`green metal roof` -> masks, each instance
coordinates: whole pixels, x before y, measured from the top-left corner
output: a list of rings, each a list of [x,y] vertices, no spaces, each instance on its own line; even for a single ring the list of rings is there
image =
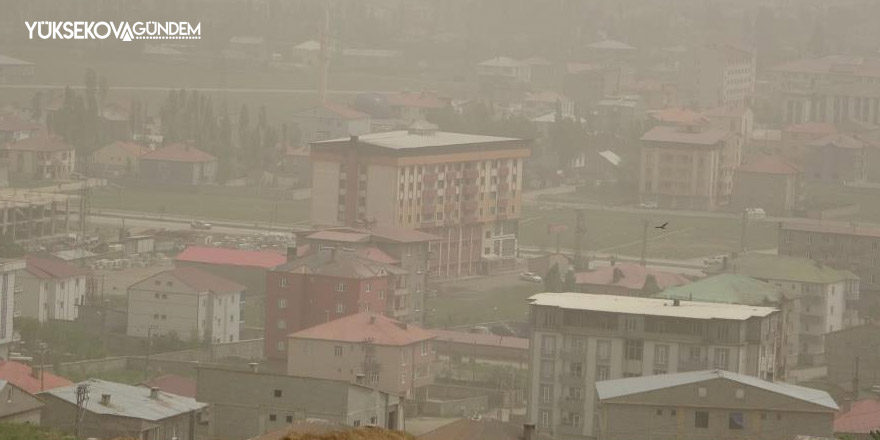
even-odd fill
[[[673,287],[656,294],[652,297],[657,298],[688,300],[705,302],[724,303],[760,306],[781,302],[783,295],[775,286],[741,274],[719,274],[685,285]]]
[[[717,268],[721,272],[741,274],[762,280],[779,280],[823,284],[835,283],[846,280],[855,280],[859,278],[853,273],[846,270],[838,270],[818,262],[805,258],[779,255],[757,254],[747,254],[730,261],[727,268]]]

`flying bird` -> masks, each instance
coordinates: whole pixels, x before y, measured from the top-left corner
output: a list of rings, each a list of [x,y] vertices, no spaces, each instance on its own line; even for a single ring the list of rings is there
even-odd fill
[[[655,226],[655,229],[659,229],[666,230],[666,228],[669,223],[670,222],[666,222],[659,226]]]

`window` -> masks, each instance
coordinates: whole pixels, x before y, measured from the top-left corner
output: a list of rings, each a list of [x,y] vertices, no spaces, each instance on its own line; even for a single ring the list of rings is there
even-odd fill
[[[275,389],[274,392],[274,397],[278,398],[282,397],[282,391],[279,389]]]
[[[337,304],[336,309],[336,313],[339,314],[344,314],[345,312],[345,305],[340,303],[341,304]]]
[[[282,341],[278,341],[276,344],[276,351],[284,351],[285,347],[285,343],[282,339]]]
[[[716,348],[714,354],[714,368],[724,370],[728,369],[729,359],[729,349],[725,348]]]
[[[744,399],[745,390],[743,388],[739,388],[735,390],[735,397],[738,399]]]
[[[547,404],[552,403],[553,393],[553,385],[541,384],[541,402]]]
[[[597,341],[597,358],[599,361],[606,362],[610,360],[611,345],[610,341],[602,340]]]
[[[339,292],[344,292],[345,290],[345,283],[341,281],[337,283],[336,291]]]
[[[287,277],[285,276],[281,276],[279,279],[279,286],[282,287],[287,287],[288,283]]]
[[[661,409],[657,409],[656,411],[656,415],[661,416],[663,415],[663,410]]]
[[[549,379],[553,379],[554,369],[554,362],[551,360],[541,360],[541,367],[540,372],[541,378]]]
[[[370,423],[372,425],[376,425],[377,423],[377,417],[373,416],[372,418],[371,416]]]
[[[709,413],[705,411],[695,411],[695,428],[709,428]]]
[[[596,376],[595,380],[598,381],[608,380],[610,377],[610,366],[606,365],[599,365],[596,369]]]
[[[731,413],[729,416],[729,429],[734,430],[740,430],[744,429],[744,418],[742,413]]]
[[[639,340],[627,340],[625,344],[625,351],[627,360],[642,360],[643,352],[643,342]]]
[[[542,335],[542,355],[547,356],[552,356],[556,353],[555,345],[556,340],[555,336],[547,335]]]
[[[360,425],[360,420],[354,420],[353,425],[355,427],[359,427]]]
[[[371,291],[371,282],[367,282],[365,285],[365,293],[370,293]]]
[[[287,415],[286,418],[286,422],[289,423],[293,423],[293,416],[291,415]]]
[[[429,353],[429,346],[427,342],[422,342],[421,345],[421,355],[424,356],[428,355]]]
[[[286,298],[279,298],[277,302],[278,304],[278,308],[281,309],[285,309],[287,304]]]
[[[626,318],[625,321],[625,326],[626,330],[631,331],[635,331],[637,328],[637,320],[634,318]]]
[[[540,423],[541,427],[547,428],[550,427],[552,416],[552,414],[550,410],[542,410],[540,413]]]
[[[377,383],[379,380],[379,376],[378,371],[372,371],[371,370],[369,379],[371,384],[372,382],[373,384]]]
[[[654,350],[654,363],[657,365],[668,365],[669,345],[655,345]]]
[[[404,373],[401,373],[401,384],[405,384],[407,379],[407,375],[404,371]]]
[[[335,346],[334,349],[334,355],[337,357],[341,357],[343,354],[343,347],[341,346]]]
[[[276,421],[276,414],[270,414],[269,417],[269,421],[272,422]]]

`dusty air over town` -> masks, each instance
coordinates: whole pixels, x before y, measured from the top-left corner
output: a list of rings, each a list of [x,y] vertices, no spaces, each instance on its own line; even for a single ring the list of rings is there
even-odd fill
[[[880,0],[0,0],[0,440],[880,440]]]

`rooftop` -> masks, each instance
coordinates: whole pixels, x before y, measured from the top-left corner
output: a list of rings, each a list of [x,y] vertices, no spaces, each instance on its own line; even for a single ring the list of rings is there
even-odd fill
[[[107,148],[119,148],[135,156],[141,156],[149,152],[149,149],[135,142],[123,141],[117,141],[103,147],[102,149]]]
[[[602,295],[567,292],[568,293],[541,293],[531,296],[528,300],[531,305],[557,307],[566,309],[637,315],[673,317],[691,319],[705,319],[745,320],[755,317],[765,317],[777,312],[777,308],[690,301],[680,301],[678,306],[673,305],[672,301],[660,299],[629,296]]]
[[[436,335],[436,341],[459,343],[481,346],[486,346],[499,347],[528,350],[529,344],[529,340],[524,338],[509,337],[487,334],[438,329],[431,329],[430,332]]]
[[[805,59],[798,60],[782,64],[772,68],[775,71],[801,73],[824,74],[828,73],[845,74],[860,76],[880,77],[880,58],[859,57],[844,55],[830,55],[821,58]]]
[[[407,274],[405,270],[391,264],[380,261],[391,257],[374,254],[379,260],[373,260],[355,251],[339,249],[341,250],[320,250],[280,266],[276,270],[294,273],[310,274],[349,279],[365,279],[381,277],[391,274]]]
[[[508,57],[503,56],[499,56],[479,63],[480,66],[497,67],[517,67],[525,65],[525,64],[515,59]]]
[[[5,148],[9,150],[24,151],[59,152],[60,151],[70,151],[75,148],[66,142],[58,136],[43,134],[29,137],[16,142],[7,143]]]
[[[816,147],[822,147],[831,146],[837,148],[858,150],[865,147],[865,143],[860,140],[848,135],[842,134],[832,134],[815,140],[809,143],[809,146]]]
[[[7,381],[29,393],[35,394],[41,391],[41,385],[43,390],[49,390],[70,385],[74,382],[56,375],[50,372],[44,372],[42,382],[39,376],[39,370],[35,376],[33,367],[16,361],[0,361],[0,380]]]
[[[784,298],[780,290],[765,282],[741,274],[719,274],[685,285],[670,288],[654,295],[653,298],[688,300],[707,302],[751,305],[758,306],[765,306],[776,303],[780,303]]]
[[[42,279],[64,279],[81,276],[85,276],[89,273],[88,269],[68,263],[60,258],[47,254],[31,254],[26,257],[26,271],[35,277]]]
[[[195,380],[187,377],[180,376],[173,374],[167,374],[148,380],[140,385],[150,388],[158,388],[162,391],[167,393],[185,397],[196,398],[196,393],[197,385]]]
[[[783,157],[774,155],[763,155],[751,159],[736,169],[741,172],[767,174],[796,175],[802,173],[802,169],[797,165],[794,164]]]
[[[174,143],[147,153],[141,156],[141,160],[150,160],[180,162],[188,162],[195,163],[217,161],[216,157],[193,146],[185,143]]]
[[[832,397],[825,391],[802,387],[785,383],[770,382],[754,377],[721,370],[700,371],[627,378],[596,382],[596,389],[599,399],[604,400],[697,383],[718,379],[723,379],[807,402],[833,410],[837,410],[838,406]]]
[[[834,421],[834,433],[861,434],[867,434],[876,430],[880,430],[880,401],[869,399],[852,402],[849,409],[836,415]]]
[[[781,228],[784,230],[789,230],[811,232],[860,236],[880,238],[880,225],[872,224],[865,225],[856,223],[834,222],[808,222],[790,221],[782,223]]]
[[[336,103],[327,102],[297,113],[294,116],[302,118],[307,118],[311,117],[318,118],[335,118],[349,120],[368,119],[369,115],[354,109],[346,105]]]
[[[691,126],[686,127],[670,126],[664,126],[660,125],[653,128],[643,135],[641,141],[683,144],[713,146],[718,145],[729,136],[729,132],[725,130],[710,128],[699,128]]]
[[[289,335],[292,338],[333,341],[359,343],[367,341],[377,345],[390,346],[405,346],[432,339],[436,337],[431,332],[416,326],[405,324],[380,314],[364,313],[358,313],[327,322]]]
[[[661,271],[634,263],[618,263],[613,266],[604,266],[588,272],[575,273],[576,284],[611,286],[617,286],[629,289],[640,289],[644,288],[649,275],[653,276],[659,288],[663,289],[674,286],[690,283],[691,280],[679,274]],[[619,277],[615,280],[615,271]]]
[[[174,258],[178,261],[209,264],[270,269],[280,266],[286,262],[286,256],[278,252],[269,250],[254,251],[214,247],[194,246],[190,246]]]
[[[42,127],[40,124],[21,118],[13,114],[0,114],[0,131],[10,132],[21,131],[39,131]]]
[[[766,280],[783,280],[823,284],[833,283],[853,279],[858,279],[856,275],[849,271],[836,269],[803,257],[750,253],[728,261],[728,268],[724,270],[722,262],[721,271],[746,275],[754,278]]]
[[[208,405],[197,402],[194,398],[179,396],[160,391],[157,398],[151,398],[151,389],[140,386],[129,385],[96,379],[90,379],[80,383],[87,385],[91,398],[87,400],[85,409],[94,414],[124,417],[153,421],[158,421],[203,409]],[[77,404],[76,391],[78,384],[54,389],[41,394],[51,395],[72,405]],[[102,395],[110,395],[110,401],[106,406],[102,402]]]
[[[615,40],[608,39],[594,43],[590,44],[589,43],[588,47],[593,49],[614,50],[631,51],[636,49],[636,48],[628,44]]]
[[[705,124],[709,122],[707,118],[701,114],[691,109],[684,107],[670,107],[668,108],[662,109],[649,112],[649,116],[653,119],[662,123],[682,125]]]
[[[332,241],[336,242],[359,243],[369,242],[371,234],[363,232],[344,231],[332,230],[322,230],[307,236],[307,238],[313,240]]]
[[[142,284],[146,287],[156,290],[161,290],[161,287],[152,287],[149,281],[160,276],[171,276],[198,293],[210,292],[218,294],[239,293],[245,290],[245,286],[238,283],[194,267],[179,267],[174,269],[163,271],[147,278],[131,286],[135,288]]]
[[[518,142],[522,139],[480,135],[446,132],[438,131],[431,135],[425,135],[410,133],[407,129],[389,132],[360,135],[357,139],[358,143],[396,150],[414,149],[432,147],[455,146],[463,146],[475,144]],[[331,140],[314,142],[313,145],[318,145],[345,142],[350,142],[350,137]]]

